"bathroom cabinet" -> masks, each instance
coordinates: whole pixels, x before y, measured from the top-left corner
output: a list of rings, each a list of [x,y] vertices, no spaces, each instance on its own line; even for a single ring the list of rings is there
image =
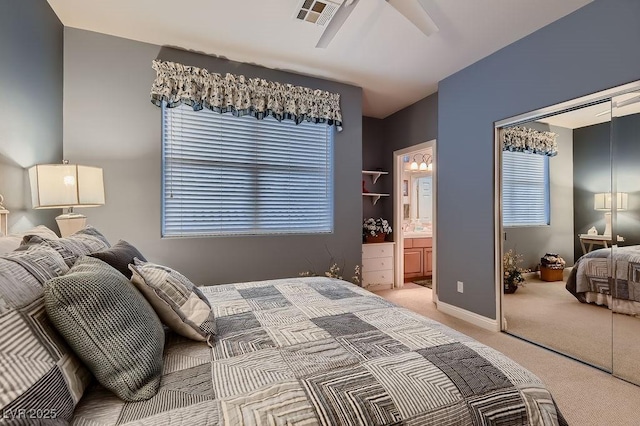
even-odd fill
[[[414,279],[432,276],[433,267],[432,256],[432,237],[428,237],[424,238],[404,238],[404,282]]]

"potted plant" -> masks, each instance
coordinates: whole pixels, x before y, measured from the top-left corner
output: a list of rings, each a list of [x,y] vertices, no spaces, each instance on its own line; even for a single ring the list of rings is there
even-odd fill
[[[392,229],[387,220],[380,218],[368,218],[363,220],[363,234],[365,238],[366,243],[377,243],[384,242],[387,234],[391,234]]]
[[[504,294],[514,293],[520,285],[521,285],[525,282],[524,273],[530,272],[530,270],[522,268],[518,266],[523,260],[521,254],[517,254],[511,249],[503,254],[503,267],[504,273],[503,280]]]

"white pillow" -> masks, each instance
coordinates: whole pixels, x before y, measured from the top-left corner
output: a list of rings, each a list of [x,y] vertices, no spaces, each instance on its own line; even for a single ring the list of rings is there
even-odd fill
[[[21,240],[22,242],[22,237],[20,236],[9,235],[9,236],[0,237],[0,254],[8,253],[13,251],[20,246]]]
[[[50,240],[59,238],[55,232],[43,225],[39,225],[29,230],[20,233],[16,233],[5,236],[0,236],[0,254],[4,254],[13,251],[19,247],[24,236],[27,235],[36,235],[41,237],[41,238]]]
[[[18,236],[22,237],[28,235],[36,235],[44,239],[59,239],[58,235],[55,232],[44,225],[39,225],[29,230],[17,234],[13,234],[10,236]]]

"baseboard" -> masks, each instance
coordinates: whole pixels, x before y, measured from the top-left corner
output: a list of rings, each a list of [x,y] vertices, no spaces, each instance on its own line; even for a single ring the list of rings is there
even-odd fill
[[[466,310],[453,305],[448,304],[441,301],[437,301],[437,309],[444,313],[463,320],[487,330],[496,332],[500,330],[499,323],[497,320],[488,318],[483,316]]]

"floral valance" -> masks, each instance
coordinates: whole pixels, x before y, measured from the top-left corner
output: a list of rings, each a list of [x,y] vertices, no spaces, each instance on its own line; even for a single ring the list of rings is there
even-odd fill
[[[510,151],[527,152],[549,156],[553,156],[557,155],[557,134],[546,131],[539,131],[525,127],[511,127],[503,130],[503,151]]]
[[[259,78],[247,78],[241,75],[226,74],[225,76],[210,72],[206,69],[177,63],[154,60],[152,66],[158,72],[151,91],[151,102],[158,106],[164,101],[168,107],[172,108],[184,103],[191,106],[195,111],[205,108],[221,113],[230,112],[236,116],[251,115],[260,120],[270,115],[278,120],[289,119],[299,123],[305,121],[335,125],[340,132],[342,124],[342,117],[340,107],[340,95],[336,93],[264,80]]]

